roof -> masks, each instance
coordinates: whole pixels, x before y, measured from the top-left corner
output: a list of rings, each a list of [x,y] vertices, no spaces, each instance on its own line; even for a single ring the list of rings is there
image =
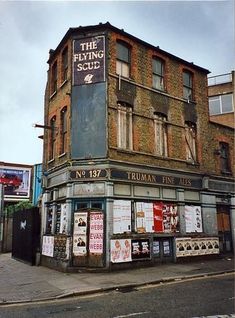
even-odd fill
[[[159,46],[155,46],[148,43],[126,32],[122,29],[120,29],[112,25],[108,22],[104,24],[102,23],[97,24],[99,25],[92,25],[83,27],[81,26],[74,28],[69,28],[69,29],[66,33],[61,41],[55,50],[50,50],[50,56],[48,62],[49,64],[58,51],[71,36],[77,35],[80,33],[85,33],[91,31],[104,31],[109,30],[129,38],[136,42],[137,42],[156,51],[180,62],[184,64],[199,70],[209,75],[210,71],[193,63],[194,62],[189,62],[183,59],[159,48]]]

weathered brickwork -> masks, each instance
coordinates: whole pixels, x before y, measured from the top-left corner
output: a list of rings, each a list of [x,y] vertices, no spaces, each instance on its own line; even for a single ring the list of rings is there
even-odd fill
[[[107,133],[108,142],[107,157],[113,160],[136,163],[141,165],[145,165],[203,173],[220,174],[219,163],[219,158],[215,156],[214,150],[218,148],[218,144],[222,139],[229,143],[232,162],[230,166],[234,175],[233,152],[234,154],[233,130],[214,125],[209,122],[207,87],[207,71],[190,63],[188,63],[161,50],[129,36],[123,32],[115,32],[104,27],[101,34],[107,31],[106,41],[107,103]],[[71,68],[72,62],[72,53],[73,33],[69,34],[51,55],[49,59],[49,67],[47,89],[45,100],[45,124],[50,125],[51,118],[56,117],[56,130],[55,153],[54,160],[50,160],[51,145],[50,141],[51,131],[45,129],[44,140],[44,163],[48,169],[56,167],[71,160],[71,106],[72,72]],[[132,106],[133,144],[133,151],[118,149],[117,145],[118,133],[117,107],[118,101]],[[154,112],[166,115],[167,135],[167,158],[155,154],[154,127]],[[122,41],[130,46],[131,52],[130,79],[120,79],[116,74],[116,41]],[[196,125],[197,138],[196,136],[197,160],[192,164],[186,160],[185,127],[185,122],[190,122]],[[161,58],[165,65],[165,91],[161,92],[152,89],[152,60],[155,57]],[[183,71],[190,71],[193,77],[193,102],[188,103],[183,98]],[[61,110],[67,106],[67,148],[65,154],[61,154]],[[68,80],[62,83],[62,53],[65,47],[68,47]],[[58,77],[57,82],[57,92],[51,95],[51,89],[52,65],[57,60]],[[93,35],[90,30],[87,36],[84,32],[84,37]],[[98,30],[94,30],[94,34],[99,34]]]

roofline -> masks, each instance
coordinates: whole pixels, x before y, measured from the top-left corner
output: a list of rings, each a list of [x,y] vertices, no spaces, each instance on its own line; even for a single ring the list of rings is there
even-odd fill
[[[100,23],[97,25],[92,25],[83,27],[81,26],[74,28],[69,28],[68,30],[55,50],[50,50],[51,53],[47,63],[49,63],[56,53],[64,43],[67,39],[67,38],[75,33],[84,32],[86,32],[90,30],[110,30],[130,38],[135,41],[140,43],[143,45],[155,50],[156,51],[176,60],[187,65],[187,66],[195,68],[207,74],[211,73],[209,70],[197,65],[192,62],[189,62],[177,56],[170,53],[159,48],[159,46],[155,46],[136,37],[124,31],[124,29],[120,29],[112,25],[108,22],[104,23]]]

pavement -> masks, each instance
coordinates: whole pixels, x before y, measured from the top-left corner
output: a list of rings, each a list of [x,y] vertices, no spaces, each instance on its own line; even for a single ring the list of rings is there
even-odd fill
[[[234,272],[234,260],[233,256],[222,256],[207,260],[198,260],[178,263],[156,264],[155,266],[142,268],[99,273],[95,272],[64,273],[41,266],[32,266],[12,258],[10,253],[0,254],[0,306],[7,304],[33,302],[59,299],[72,296],[104,292],[109,290],[113,290],[129,288],[152,284],[159,284],[173,281]]]

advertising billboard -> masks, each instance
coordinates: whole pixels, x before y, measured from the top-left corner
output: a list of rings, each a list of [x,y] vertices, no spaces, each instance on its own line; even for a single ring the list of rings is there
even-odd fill
[[[6,166],[0,166],[0,183],[3,184],[4,188],[4,198],[7,199],[11,200],[22,199],[27,199],[30,197],[31,175],[31,171],[32,169],[28,167]]]

